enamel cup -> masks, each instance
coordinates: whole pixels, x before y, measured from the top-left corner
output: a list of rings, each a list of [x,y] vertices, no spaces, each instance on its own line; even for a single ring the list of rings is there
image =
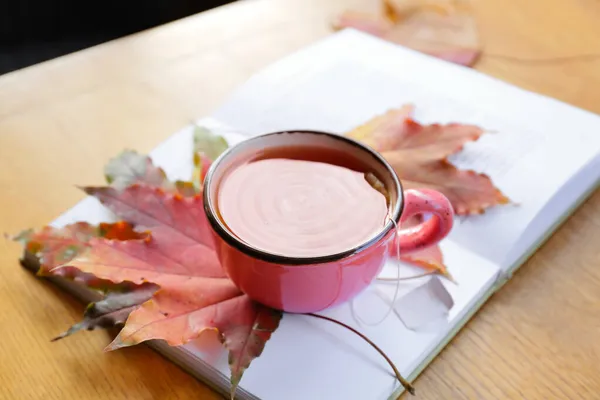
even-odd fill
[[[205,213],[212,228],[217,255],[226,273],[238,288],[254,300],[265,305],[288,312],[299,313],[316,312],[351,299],[368,286],[377,276],[387,259],[394,255],[398,245],[402,254],[413,252],[436,244],[448,234],[453,224],[453,209],[447,198],[437,191],[426,189],[403,191],[401,183],[391,166],[375,151],[351,139],[333,133],[310,131],[289,131],[271,133],[251,138],[228,149],[211,165],[205,177],[203,194]],[[269,253],[251,246],[238,238],[220,219],[216,202],[219,185],[227,171],[251,159],[252,155],[270,148],[278,148],[283,146],[318,146],[350,152],[372,171],[385,186],[389,194],[389,205],[392,217],[398,225],[412,216],[423,213],[433,216],[420,225],[399,231],[394,235],[395,227],[391,220],[371,239],[351,249],[335,254],[326,254],[315,257],[290,257]]]

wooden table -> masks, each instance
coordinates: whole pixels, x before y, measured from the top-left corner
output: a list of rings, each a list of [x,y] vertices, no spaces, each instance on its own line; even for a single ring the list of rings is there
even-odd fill
[[[125,146],[147,151],[192,119],[208,114],[238,85],[263,66],[330,33],[328,23],[332,15],[348,7],[375,9],[377,0],[259,0],[241,2],[0,77],[0,231],[14,233],[25,227],[41,227],[84,196],[74,184],[102,184],[101,166]],[[419,399],[594,399],[600,390],[600,193],[596,193],[480,312],[417,380]],[[48,340],[79,318],[84,306],[44,281],[38,280],[18,267],[19,245],[4,240],[0,242],[2,274],[0,281],[0,397],[15,399],[217,399],[217,395],[143,345],[106,354],[101,351],[110,340],[106,332],[83,333],[54,344]],[[595,0],[483,0],[474,2],[486,52],[476,69],[521,86],[600,113],[600,60],[528,63],[510,61],[492,56],[500,54],[533,59],[600,52],[600,4]]]

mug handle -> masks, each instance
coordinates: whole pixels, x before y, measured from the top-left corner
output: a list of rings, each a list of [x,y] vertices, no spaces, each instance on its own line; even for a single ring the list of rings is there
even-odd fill
[[[420,250],[432,246],[436,244],[448,235],[452,228],[454,216],[453,208],[450,202],[444,195],[437,191],[429,189],[409,189],[404,192],[404,209],[401,216],[400,225],[411,217],[418,214],[427,213],[432,214],[432,218],[414,227],[398,230],[396,239],[399,243],[400,254],[404,254]]]

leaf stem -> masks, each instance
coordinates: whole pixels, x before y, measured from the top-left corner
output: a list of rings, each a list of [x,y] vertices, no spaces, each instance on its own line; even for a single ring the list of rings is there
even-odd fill
[[[405,379],[402,376],[392,361],[376,344],[363,334],[357,330],[346,324],[342,322],[329,317],[312,313],[309,313],[304,315],[306,315],[325,320],[329,321],[345,328],[356,334],[369,344],[385,359],[392,369],[396,377],[403,387],[408,392],[412,395],[415,395],[415,390],[413,386]]]

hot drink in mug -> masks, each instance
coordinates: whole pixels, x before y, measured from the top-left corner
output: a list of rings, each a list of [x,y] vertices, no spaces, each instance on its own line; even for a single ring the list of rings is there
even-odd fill
[[[452,227],[453,213],[449,202],[441,193],[431,190],[402,190],[401,184],[391,166],[376,152],[353,140],[331,133],[308,131],[292,131],[266,134],[245,141],[229,149],[214,162],[204,178],[204,208],[214,233],[217,254],[226,273],[239,288],[253,299],[268,306],[290,312],[315,312],[351,299],[373,281],[392,252],[399,246],[401,252],[406,253],[433,245],[446,236]],[[401,221],[420,213],[430,213],[433,217],[416,227],[395,232]],[[375,186],[367,177],[372,177],[384,190]]]

